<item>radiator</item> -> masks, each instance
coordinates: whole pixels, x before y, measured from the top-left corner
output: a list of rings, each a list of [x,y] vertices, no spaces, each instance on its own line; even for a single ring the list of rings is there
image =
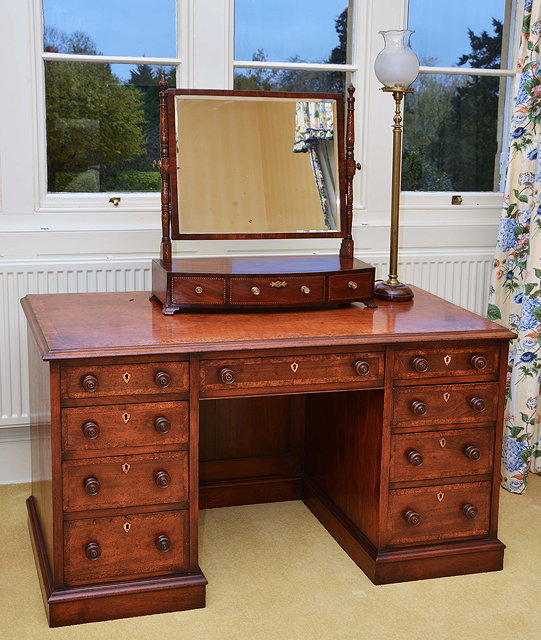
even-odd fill
[[[28,479],[30,474],[28,450],[28,379],[26,322],[19,301],[27,293],[50,293],[147,290],[151,288],[150,258],[100,258],[60,260],[0,261],[1,322],[0,327],[1,354],[0,361],[0,482],[20,482]],[[481,314],[485,311],[493,251],[469,249],[454,252],[433,250],[429,253],[402,253],[399,274],[401,281],[417,285],[459,305]],[[376,267],[378,278],[385,278],[387,274],[386,256],[379,253],[363,252],[362,258]]]

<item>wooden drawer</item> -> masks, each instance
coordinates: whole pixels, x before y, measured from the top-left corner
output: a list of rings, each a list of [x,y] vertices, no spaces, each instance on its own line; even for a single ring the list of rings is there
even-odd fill
[[[188,402],[165,402],[66,408],[61,411],[62,436],[63,450],[67,452],[90,452],[98,450],[141,446],[176,445],[187,442],[189,421]]]
[[[66,584],[71,585],[180,572],[185,571],[189,564],[189,514],[187,510],[137,514],[129,513],[121,516],[79,519],[66,521],[64,525],[64,552],[65,564],[64,575]]]
[[[236,277],[230,280],[230,303],[235,304],[243,304],[251,306],[273,303],[278,305],[289,304],[311,304],[322,303],[325,298],[325,276],[300,276],[296,277],[273,278],[269,277],[263,278],[252,277],[242,278]]]
[[[179,502],[188,501],[188,455],[186,451],[177,452],[89,459],[63,462],[63,511],[76,511]]]
[[[371,298],[373,294],[373,287],[374,273],[362,273],[351,275],[333,275],[329,277],[329,300],[348,302],[348,300],[357,300],[361,298]]]
[[[153,363],[70,366],[63,367],[61,373],[61,398],[87,398],[99,396],[131,396],[139,394],[179,393],[187,391],[189,386],[188,362],[155,362]]]
[[[225,303],[226,282],[224,278],[215,278],[203,276],[185,277],[176,276],[172,278],[172,304],[203,304],[208,305]]]
[[[394,399],[393,406],[393,426],[400,427],[425,425],[452,424],[458,423],[463,424],[495,421],[498,403],[498,383],[484,383],[482,384],[441,385],[398,388],[393,390]]]
[[[467,343],[460,347],[442,348],[423,347],[410,349],[396,349],[393,378],[406,381],[428,379],[447,376],[460,377],[486,376],[496,378],[499,370],[499,345],[494,343]]]
[[[490,427],[455,430],[444,430],[432,432],[398,434],[392,435],[391,450],[390,482],[400,482],[458,476],[492,473],[493,455],[494,429]]]
[[[439,485],[430,487],[391,490],[389,497],[389,534],[388,543],[392,545],[415,544],[475,536],[483,536],[489,534],[491,483],[487,481],[458,484]]]
[[[244,394],[259,393],[266,389],[285,387],[300,387],[333,388],[333,384],[348,388],[378,387],[383,385],[384,357],[382,352],[360,352],[356,353],[336,353],[321,355],[278,356],[274,357],[210,360],[202,362],[201,371],[201,396],[228,395],[239,392]]]

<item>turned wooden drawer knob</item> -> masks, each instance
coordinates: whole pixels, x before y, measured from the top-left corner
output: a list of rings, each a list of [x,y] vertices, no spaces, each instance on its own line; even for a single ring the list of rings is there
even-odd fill
[[[235,380],[235,375],[233,371],[231,369],[227,368],[223,368],[219,371],[219,375],[221,379],[224,384],[231,384],[236,381]]]
[[[160,488],[166,488],[170,485],[171,481],[170,475],[164,470],[161,470],[156,472],[154,477],[156,485]]]
[[[476,397],[472,397],[474,398],[471,398],[469,403],[473,410],[479,412],[480,412],[484,411],[486,406],[485,402],[482,398]]]
[[[97,423],[91,421],[87,421],[82,426],[82,430],[83,434],[86,438],[91,440],[96,439],[99,435],[99,428]]]
[[[171,544],[170,540],[166,535],[162,534],[158,536],[157,536],[155,540],[155,545],[157,549],[161,552],[166,552],[170,550]]]
[[[83,482],[83,486],[86,493],[93,496],[99,493],[101,487],[99,481],[94,477],[87,477]]]
[[[98,387],[98,380],[96,376],[89,374],[81,378],[81,384],[84,390],[88,392],[95,392]]]
[[[418,416],[421,416],[425,414],[427,410],[427,408],[426,404],[419,400],[416,400],[411,403],[410,408],[413,413]]]
[[[476,507],[469,503],[468,503],[464,505],[462,509],[464,514],[467,518],[472,519],[476,518],[478,514],[478,511]]]
[[[407,524],[411,526],[419,526],[421,522],[421,517],[418,513],[411,509],[407,510],[403,517]]]
[[[418,466],[422,465],[424,460],[422,455],[417,451],[412,449],[407,454],[407,459],[410,464],[414,466]]]
[[[476,461],[480,459],[481,455],[481,454],[480,450],[476,447],[472,445],[470,445],[465,448],[464,452],[467,458],[468,458],[473,461]]]
[[[89,542],[85,547],[85,553],[86,557],[90,560],[97,560],[101,555],[101,548],[99,544],[95,542]]]
[[[356,373],[360,376],[365,376],[369,374],[370,372],[370,367],[368,363],[364,361],[360,360],[359,360],[355,362],[353,366]]]
[[[412,361],[412,367],[416,372],[421,373],[428,371],[429,367],[428,361],[424,358],[420,357],[415,357]]]
[[[475,354],[470,358],[470,362],[473,367],[478,370],[484,370],[487,366],[487,361],[485,357],[477,354]]]
[[[169,432],[171,426],[169,421],[164,417],[159,416],[155,419],[154,423],[154,427],[156,431],[160,434],[165,434]]]
[[[159,371],[155,374],[154,379],[155,383],[158,387],[163,388],[167,388],[170,384],[171,380],[169,374],[163,371]]]

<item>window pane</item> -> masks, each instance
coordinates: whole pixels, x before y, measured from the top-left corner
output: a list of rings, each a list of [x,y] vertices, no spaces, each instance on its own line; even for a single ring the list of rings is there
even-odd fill
[[[500,68],[500,62],[502,42],[502,26],[505,8],[505,0],[455,0],[451,3],[447,0],[409,0],[408,27],[416,32],[412,37],[412,47],[418,55],[422,65],[447,67],[463,65],[469,67]]]
[[[173,67],[162,68],[148,65],[135,66],[72,62],[45,62],[47,135],[48,191],[55,192],[158,191],[160,187],[160,173],[152,167],[152,161],[159,159],[159,112],[158,83],[164,70],[170,86],[175,86],[175,71]]]
[[[499,189],[495,174],[498,146],[498,103],[501,87],[505,87],[505,80],[489,77],[451,76],[432,74],[421,74],[413,85],[414,93],[405,97],[402,190],[427,191],[491,191]]]
[[[43,0],[44,28],[44,47],[46,51],[55,51],[65,53],[99,53],[105,55],[167,57],[176,57],[176,4],[175,0],[110,0]]]
[[[346,63],[347,27],[347,0],[313,0],[309,3],[286,0],[235,0],[235,60],[296,61],[342,63]]]
[[[305,92],[344,93],[347,73],[328,71],[308,71],[264,69],[240,69],[235,71],[234,80],[234,89],[243,90],[282,91]]]

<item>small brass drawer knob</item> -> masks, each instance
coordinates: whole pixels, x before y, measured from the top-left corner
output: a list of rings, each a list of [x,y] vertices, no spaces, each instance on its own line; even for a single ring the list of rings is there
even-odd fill
[[[157,433],[161,434],[165,434],[169,432],[171,426],[169,421],[165,417],[159,416],[154,421],[154,427]]]
[[[169,374],[163,371],[159,371],[155,374],[154,379],[155,383],[158,387],[163,388],[167,388],[170,384],[171,380]]]
[[[170,485],[171,481],[170,475],[164,470],[160,470],[155,473],[154,477],[156,485],[160,488],[166,488]]]
[[[308,286],[304,285],[300,287],[301,292],[307,295],[310,293],[310,288]]]
[[[475,354],[470,358],[470,362],[473,367],[478,370],[482,370],[486,369],[488,363],[485,357],[481,355]]]
[[[199,285],[195,287],[194,290],[196,294],[202,294],[203,292],[203,287]]]
[[[482,398],[478,397],[474,397],[472,398],[471,398],[469,403],[473,410],[477,412],[481,412],[485,410],[486,406],[485,402]]]
[[[97,377],[91,374],[88,374],[81,379],[81,384],[84,390],[88,392],[95,392],[98,387],[98,381]]]
[[[463,506],[462,510],[466,518],[472,519],[476,518],[478,514],[478,511],[476,507],[469,503],[468,503]]]
[[[412,367],[416,372],[420,373],[424,373],[428,371],[429,370],[429,366],[428,362],[425,358],[419,357],[414,357],[411,363]]]
[[[82,430],[83,434],[86,438],[91,440],[96,439],[99,435],[99,427],[97,423],[91,421],[87,421],[82,426]]]
[[[419,400],[416,400],[411,403],[410,408],[413,413],[418,416],[422,416],[426,414],[427,410],[427,408],[426,404]]]
[[[417,451],[413,449],[412,449],[408,451],[407,456],[406,456],[409,463],[414,466],[419,466],[423,464],[424,460],[422,455]]]
[[[421,517],[418,513],[411,509],[407,510],[403,517],[407,524],[415,527],[420,525],[421,521]]]
[[[358,288],[358,284],[354,281],[349,280],[347,284],[348,288],[353,289],[351,290],[355,290]]]
[[[253,286],[252,288],[251,286],[251,293],[256,296],[260,295],[261,291],[260,290],[257,286]]]
[[[99,481],[94,477],[88,477],[83,481],[83,485],[85,492],[89,495],[93,496],[98,494],[101,488]]]
[[[480,459],[481,455],[481,454],[480,450],[476,447],[472,445],[470,445],[465,448],[464,452],[467,458],[468,458],[473,461],[476,461]]]
[[[85,549],[85,554],[88,559],[93,561],[98,559],[101,555],[101,549],[100,545],[96,542],[93,541],[86,544]]]
[[[360,376],[365,376],[369,374],[370,372],[370,367],[368,363],[364,361],[360,360],[359,360],[355,362],[353,366],[356,373]]]
[[[236,378],[234,373],[231,369],[227,368],[222,368],[219,373],[219,375],[221,379],[224,384],[230,384],[234,383]]]
[[[159,552],[168,552],[171,547],[171,543],[169,538],[164,534],[160,534],[162,535],[157,536],[155,540],[155,545]]]

